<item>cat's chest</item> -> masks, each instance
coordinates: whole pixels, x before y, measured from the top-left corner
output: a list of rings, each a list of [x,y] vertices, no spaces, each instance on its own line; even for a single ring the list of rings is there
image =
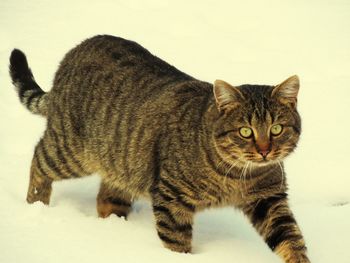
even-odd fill
[[[238,172],[225,175],[221,175],[210,169],[203,169],[199,171],[203,174],[200,177],[201,184],[206,186],[201,188],[200,197],[202,205],[210,207],[230,205],[239,207],[243,204],[255,199],[259,196],[263,196],[275,188],[276,178],[274,175],[266,173],[259,174]]]
[[[194,185],[197,187],[196,192],[196,198],[199,206],[204,208],[209,207],[213,207],[233,204],[239,202],[245,194],[245,191],[243,181],[237,180],[233,180],[228,177],[219,175],[215,173],[209,169],[202,168],[197,170],[197,175],[194,179]]]

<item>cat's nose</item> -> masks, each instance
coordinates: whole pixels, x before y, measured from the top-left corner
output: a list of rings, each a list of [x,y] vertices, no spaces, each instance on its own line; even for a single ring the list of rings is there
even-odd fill
[[[265,159],[266,159],[267,155],[270,153],[271,149],[271,145],[267,138],[263,138],[256,141],[256,149],[259,154]]]
[[[266,149],[261,150],[257,151],[260,153],[258,154],[261,154],[264,159],[265,159],[270,152],[270,150]]]

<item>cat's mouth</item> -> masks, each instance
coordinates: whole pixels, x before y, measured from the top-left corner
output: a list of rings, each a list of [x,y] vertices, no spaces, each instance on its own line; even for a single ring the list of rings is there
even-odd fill
[[[262,159],[254,161],[257,165],[264,166],[270,164],[274,162],[274,160],[270,159]]]
[[[250,158],[246,158],[247,162],[251,162],[257,165],[261,165],[262,166],[270,164],[275,162],[280,159],[278,158],[272,154],[269,156],[270,155],[264,156],[262,156],[258,154],[256,154],[256,156]]]

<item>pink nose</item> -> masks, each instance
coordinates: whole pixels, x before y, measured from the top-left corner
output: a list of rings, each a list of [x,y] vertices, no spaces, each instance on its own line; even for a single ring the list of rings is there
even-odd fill
[[[263,158],[266,158],[270,151],[271,150],[265,149],[264,150],[260,150],[258,151],[260,155],[261,154]]]

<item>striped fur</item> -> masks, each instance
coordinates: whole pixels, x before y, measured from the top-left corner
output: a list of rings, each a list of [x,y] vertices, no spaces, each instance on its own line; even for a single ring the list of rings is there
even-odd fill
[[[49,205],[52,181],[82,177],[98,172],[102,178],[100,190],[97,199],[97,209],[100,217],[106,217],[113,213],[126,218],[134,200],[141,196],[149,196],[152,201],[158,235],[166,247],[179,252],[191,252],[192,227],[194,214],[206,208],[228,205],[241,209],[248,217],[269,246],[288,263],[308,262],[305,245],[295,220],[288,207],[286,192],[287,187],[282,160],[296,148],[301,128],[300,118],[296,110],[296,98],[299,82],[296,76],[276,86],[246,85],[234,87],[223,81],[217,81],[214,85],[196,79],[182,72],[153,55],[135,42],[112,36],[97,36],[83,42],[66,54],[55,76],[53,87],[49,93],[44,93],[35,82],[24,55],[20,50],[14,50],[10,59],[10,72],[22,103],[32,112],[47,116],[47,129],[35,149],[30,175],[30,182],[27,197],[29,203],[41,201]],[[240,127],[251,127],[254,136],[244,139],[239,133]],[[270,127],[277,123],[283,125],[283,132],[277,136],[271,136]],[[268,154],[258,154],[262,146]]]
[[[269,247],[283,258],[285,259],[285,262],[309,262],[306,255],[306,246],[299,228],[298,227],[292,213],[288,206],[286,193],[280,193],[269,197],[255,201],[243,207],[243,211],[248,215],[253,225],[264,239]]]

